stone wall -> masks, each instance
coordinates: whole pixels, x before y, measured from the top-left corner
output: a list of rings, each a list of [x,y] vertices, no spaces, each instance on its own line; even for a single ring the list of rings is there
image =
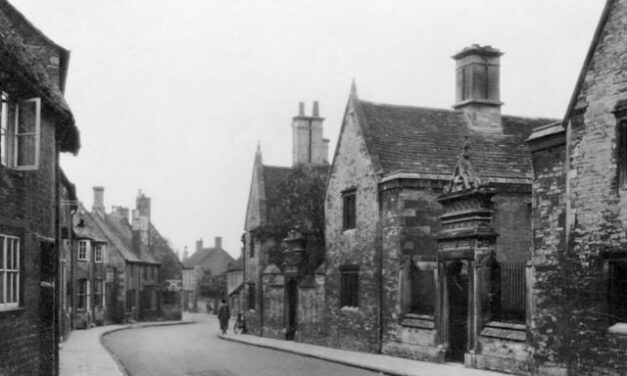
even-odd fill
[[[350,102],[328,185],[325,204],[326,228],[326,302],[329,320],[329,345],[336,348],[376,352],[379,347],[379,301],[380,297],[377,251],[379,247],[379,218],[377,178]],[[339,267],[346,264],[359,265],[358,307],[340,307],[340,276]],[[356,228],[344,230],[342,216],[343,205],[342,192],[348,189],[356,189]]]
[[[298,312],[297,317],[298,325],[295,337],[296,341],[321,345],[326,345],[328,340],[327,326],[323,324],[326,322],[325,309],[325,300],[324,296],[325,290],[325,277],[323,273],[318,273],[314,276],[307,276],[299,283],[298,308]]]

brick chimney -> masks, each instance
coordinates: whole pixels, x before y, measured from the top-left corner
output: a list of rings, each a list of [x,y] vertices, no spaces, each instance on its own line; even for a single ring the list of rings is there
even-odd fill
[[[97,213],[102,215],[105,213],[104,198],[104,187],[102,186],[94,186],[93,189],[93,202],[92,211],[93,213]]]
[[[500,100],[500,57],[504,53],[488,45],[484,46],[474,44],[455,54],[453,58],[456,62],[456,102],[453,108],[463,111],[471,127],[484,131],[501,132],[501,105],[503,104]]]
[[[203,249],[203,240],[201,237],[200,239],[196,241],[196,252],[197,252]]]
[[[320,117],[319,101],[314,101],[312,108],[312,115],[308,117],[305,113],[305,106],[304,102],[299,102],[299,112],[297,116],[293,117],[292,123],[293,137],[293,166],[304,164],[313,165],[320,165],[328,163],[328,140],[323,139],[323,124],[324,118]]]
[[[214,238],[214,248],[217,249],[222,249],[222,237],[220,236],[218,236]]]

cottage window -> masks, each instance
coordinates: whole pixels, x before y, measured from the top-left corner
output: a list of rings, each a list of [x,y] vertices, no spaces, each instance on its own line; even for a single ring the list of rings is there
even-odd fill
[[[354,189],[342,192],[343,204],[343,229],[352,229],[356,227],[356,190]]]
[[[251,310],[255,310],[256,306],[256,290],[255,283],[249,283],[248,286],[248,309]]]
[[[492,320],[497,321],[520,323],[525,323],[526,303],[526,284],[525,271],[526,265],[524,262],[520,263],[499,263],[493,260],[491,267],[491,284],[490,299],[492,316]]]
[[[610,263],[609,272],[609,304],[610,324],[621,323],[627,323],[627,260],[611,261]]]
[[[99,244],[95,245],[94,255],[94,259],[95,263],[103,263],[104,259],[105,247],[106,246],[102,244]]]
[[[89,245],[89,241],[85,240],[80,240],[78,244],[78,260],[80,260],[87,261],[89,252],[88,253]]]
[[[359,272],[359,267],[355,265],[345,265],[340,268],[340,307],[358,307],[358,294]]]
[[[0,235],[0,311],[19,307],[20,289],[20,243],[19,238],[4,235]]]
[[[80,279],[78,280],[77,303],[77,310],[85,310],[88,305],[88,280],[86,279]]]
[[[98,308],[100,308],[104,307],[104,297],[103,293],[104,289],[104,281],[102,280],[95,280],[94,283],[94,306]]]

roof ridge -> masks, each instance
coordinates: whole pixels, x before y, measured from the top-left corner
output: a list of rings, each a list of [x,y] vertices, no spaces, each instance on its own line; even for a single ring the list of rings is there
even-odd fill
[[[453,113],[462,113],[462,111],[453,109],[444,108],[440,108],[425,106],[418,106],[401,104],[397,104],[378,102],[371,101],[359,99],[356,99],[360,102],[377,106],[384,106],[400,108],[413,109],[427,110],[434,111],[443,111]]]

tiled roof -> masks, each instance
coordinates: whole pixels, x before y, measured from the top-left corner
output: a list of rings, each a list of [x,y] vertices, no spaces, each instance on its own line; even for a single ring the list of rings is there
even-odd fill
[[[199,265],[205,269],[210,269],[217,274],[219,274],[226,271],[228,264],[234,260],[223,248],[204,248],[195,252],[186,260],[181,263],[187,268],[192,268]]]
[[[490,133],[471,129],[467,124],[463,112],[451,110],[381,104],[374,103],[353,98],[357,106],[359,120],[370,152],[384,175],[403,172],[429,175],[438,178],[446,178],[452,174],[467,136],[470,147],[469,152],[474,167],[481,176],[494,179],[529,179],[531,175],[531,167],[530,154],[524,142],[534,127],[556,121],[551,119],[514,117],[503,115],[502,120],[502,133]]]
[[[90,213],[80,204],[77,214],[73,218],[74,223],[73,228],[75,234],[78,239],[90,239],[99,242],[107,242],[107,237],[96,223],[91,213]]]
[[[239,271],[243,270],[243,260],[241,256],[237,258],[237,259],[230,262],[227,267],[227,271]]]

